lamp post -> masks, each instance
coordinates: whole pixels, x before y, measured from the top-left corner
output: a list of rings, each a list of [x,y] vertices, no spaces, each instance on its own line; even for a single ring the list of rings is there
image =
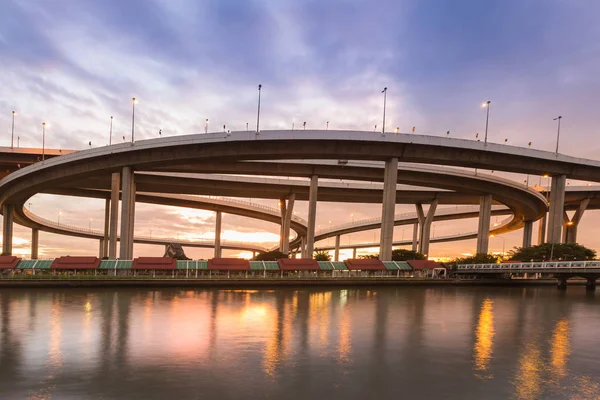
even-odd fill
[[[562,116],[559,116],[553,119],[558,122],[557,138],[556,145],[556,149],[555,153],[558,154],[559,144],[560,131],[561,123]]]
[[[89,230],[91,233],[92,227],[91,229],[92,218],[89,218]]]
[[[209,133],[208,132],[209,119],[207,118],[205,121],[205,134]]]
[[[504,258],[505,254],[505,238],[501,236],[490,235],[491,238],[498,237],[500,239],[502,239],[502,258]]]
[[[132,131],[131,138],[132,143],[134,142],[135,124],[135,105],[137,102],[136,98],[134,97],[132,97]]]
[[[14,144],[14,129],[15,119],[16,111],[12,111],[12,118],[11,135],[11,149],[13,148]]]
[[[384,88],[382,92],[384,94],[383,111],[383,121],[382,130],[382,134],[385,134],[385,119],[386,107],[387,89],[389,88],[385,87]]]
[[[62,214],[63,213],[59,211],[57,214],[57,224],[60,225],[60,217]]]
[[[113,116],[111,116],[110,119],[109,137],[109,147],[112,143],[112,137],[113,121]]]
[[[327,121],[326,124],[326,129],[328,132],[329,122],[330,121]]]
[[[491,101],[488,100],[488,101],[482,104],[482,107],[486,107],[487,108],[486,113],[486,123],[485,132],[484,145],[487,145],[488,129],[489,121],[489,117],[490,107]]]
[[[43,139],[42,142],[42,161],[46,160],[45,159],[45,132],[46,122],[42,122]]]
[[[260,83],[258,86],[258,101],[257,120],[257,127],[256,132],[258,135],[259,131],[260,114],[260,110],[261,92],[262,86]]]

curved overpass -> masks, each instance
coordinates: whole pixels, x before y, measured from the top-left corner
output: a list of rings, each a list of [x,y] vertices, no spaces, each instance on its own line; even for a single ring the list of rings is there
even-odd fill
[[[193,135],[155,139],[85,150],[42,162],[19,170],[0,181],[0,200],[3,205],[22,205],[31,195],[53,189],[68,188],[69,183],[79,180],[91,181],[128,167],[147,172],[172,172],[197,171],[200,164],[213,168],[212,173],[232,173],[231,168],[245,167],[235,173],[261,175],[267,167],[271,175],[290,175],[295,173],[323,178],[383,181],[382,168],[357,167],[350,165],[316,165],[310,162],[301,164],[292,161],[302,159],[314,160],[339,159],[375,161],[384,161],[396,156],[401,162],[462,166],[470,168],[482,168],[521,173],[561,175],[573,179],[600,181],[600,162],[510,146],[453,139],[403,134],[396,135],[349,131],[268,131],[257,134],[251,131],[228,134]],[[494,187],[495,182],[479,178],[476,174],[477,185],[457,184],[458,190],[474,195],[488,194],[499,189],[493,197],[510,208],[521,220],[532,221],[542,216],[546,206],[543,196],[519,184],[504,184]],[[448,177],[433,184],[444,189],[448,187]],[[148,174],[149,186],[161,176]],[[427,177],[427,172],[420,171],[420,185]],[[398,181],[411,174],[399,172]],[[282,160],[274,164],[271,160]],[[514,228],[521,222],[515,222]]]

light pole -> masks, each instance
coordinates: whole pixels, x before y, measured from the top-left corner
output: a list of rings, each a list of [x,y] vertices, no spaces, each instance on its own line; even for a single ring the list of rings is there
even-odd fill
[[[385,87],[384,88],[382,91],[383,95],[384,93],[383,111],[383,121],[382,130],[382,134],[385,134],[385,119],[386,107],[387,89],[389,88]]]
[[[262,86],[260,83],[258,86],[258,102],[257,121],[257,127],[256,132],[258,135],[259,131],[260,114],[260,110],[261,92]]]
[[[209,133],[208,132],[209,119],[207,118],[205,121],[205,134]]]
[[[490,235],[491,238],[498,237],[496,238],[502,239],[502,258],[504,258],[505,254],[505,238],[501,236]]]
[[[491,101],[488,100],[488,101],[482,104],[482,107],[486,107],[487,108],[486,113],[486,123],[485,132],[484,145],[487,145],[488,129],[489,121],[489,117],[490,107]]]
[[[13,148],[14,142],[14,129],[15,119],[16,111],[12,111],[12,118],[11,135],[11,149]]]
[[[556,148],[556,154],[558,154],[559,144],[560,131],[561,123],[562,116],[559,116],[553,119],[556,121],[557,119],[558,123],[557,137]]]
[[[45,159],[45,132],[46,122],[42,122],[43,139],[42,142],[42,161],[46,160]]]
[[[113,116],[111,116],[110,119],[109,137],[109,147],[112,143],[112,137],[113,121]]]
[[[91,229],[92,218],[89,218],[89,230],[91,233],[92,227]]]
[[[327,121],[326,124],[326,129],[328,132],[329,122],[330,121]]]
[[[57,214],[57,224],[60,225],[60,217],[62,214],[63,213],[59,211]]]
[[[132,97],[132,135],[131,133],[132,140],[131,138],[132,144],[134,141],[135,123],[135,105],[137,102],[136,98],[134,97]]]
[[[29,207],[29,212],[31,212],[31,208],[32,204],[31,202],[28,203]]]

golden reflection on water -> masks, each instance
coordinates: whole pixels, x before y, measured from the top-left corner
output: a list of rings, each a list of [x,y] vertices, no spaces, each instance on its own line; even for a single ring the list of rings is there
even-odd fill
[[[541,352],[534,340],[527,344],[520,357],[516,380],[516,398],[526,400],[539,398],[543,388],[542,381],[542,374],[544,370],[544,363]]]
[[[340,319],[339,328],[338,355],[338,362],[343,364],[350,363],[351,343],[351,324],[349,307],[345,304],[342,308],[342,314]]]
[[[310,308],[309,315],[309,327],[315,327],[318,333],[319,343],[322,352],[327,347],[330,322],[330,304],[332,297],[332,292],[322,292],[310,294],[309,299]]]
[[[570,355],[570,329],[568,320],[562,319],[557,322],[552,335],[550,353],[551,374],[550,375],[551,379],[557,384],[568,375],[567,363]]]
[[[493,376],[487,372],[493,349],[493,341],[495,334],[494,326],[493,301],[486,298],[483,303],[479,315],[478,324],[476,330],[476,341],[474,347],[474,369],[477,371],[476,376],[482,379],[489,379]]]

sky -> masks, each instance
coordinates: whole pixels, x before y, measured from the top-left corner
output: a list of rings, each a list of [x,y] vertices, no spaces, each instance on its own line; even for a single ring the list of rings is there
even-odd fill
[[[164,136],[202,133],[208,117],[210,130],[243,130],[255,123],[257,84],[262,84],[261,129],[289,129],[306,121],[308,129],[342,129],[372,130],[381,124],[382,88],[387,87],[387,125],[408,133],[414,125],[417,133],[472,138],[485,129],[485,112],[480,103],[491,99],[489,140],[533,148],[553,151],[556,145],[556,117],[562,114],[560,153],[598,160],[598,117],[596,96],[600,91],[600,3],[587,0],[509,0],[488,2],[464,0],[345,0],[315,1],[261,0],[253,1],[137,0],[119,1],[63,0],[0,1],[0,145],[10,145],[11,110],[17,110],[15,133],[22,147],[41,147],[41,121],[47,122],[47,147],[77,149],[108,145],[110,116],[114,117],[113,141],[131,140],[131,98],[136,96],[136,139],[155,138],[161,129]],[[150,230],[172,237],[210,237],[214,232],[214,213],[141,204],[136,213],[136,231],[147,236]],[[61,213],[62,223],[101,229],[104,202],[36,194],[30,201],[34,212],[52,220]],[[225,214],[223,221],[224,235],[235,240],[262,241],[277,240],[278,226]],[[340,205],[324,203],[319,205],[317,225],[335,225],[380,215],[380,207],[372,205]],[[42,256],[97,253],[98,244],[94,241],[41,233],[40,250]],[[474,251],[475,240],[431,245],[431,256],[456,256]],[[593,211],[587,212],[580,226],[580,243],[600,249],[600,240],[592,233],[598,219]],[[475,230],[477,221],[434,223],[437,235]],[[491,240],[491,251],[507,250],[521,243],[520,231]],[[15,251],[29,254],[30,230],[15,226]],[[139,245],[134,254],[163,255],[160,246]],[[366,232],[341,239],[356,242],[373,240],[377,232]],[[211,250],[185,249],[193,257],[210,257]],[[306,219],[306,205],[299,201],[295,211]],[[413,234],[406,228],[396,228],[396,237]],[[412,211],[410,206],[397,206],[397,212]],[[277,206],[275,201],[262,201],[263,205]]]

